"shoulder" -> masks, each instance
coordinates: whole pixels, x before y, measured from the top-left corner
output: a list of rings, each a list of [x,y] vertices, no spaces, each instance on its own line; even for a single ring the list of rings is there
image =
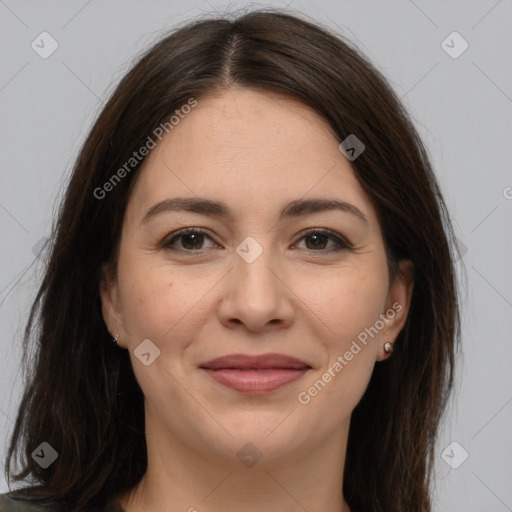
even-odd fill
[[[17,494],[10,492],[12,493],[0,494],[0,512],[66,512],[65,508],[60,505],[50,501],[49,499],[37,494],[29,495],[23,495]],[[116,500],[103,510],[103,512],[124,512],[119,503]]]
[[[0,494],[0,512],[56,512],[61,511],[61,508],[48,502],[48,500],[43,497],[36,495],[29,496],[23,495],[19,495],[12,493],[8,493],[4,494]]]

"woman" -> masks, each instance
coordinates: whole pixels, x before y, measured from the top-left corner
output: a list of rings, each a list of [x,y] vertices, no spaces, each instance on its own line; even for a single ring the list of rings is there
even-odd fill
[[[457,295],[450,242],[454,241],[450,221],[425,149],[398,99],[379,72],[351,45],[324,28],[278,10],[260,10],[232,20],[210,19],[190,23],[154,45],[122,80],[95,123],[79,155],[55,228],[45,276],[31,312],[24,343],[37,331],[37,351],[17,417],[5,467],[9,479],[32,484],[2,497],[0,510],[89,510],[136,512],[150,510],[207,510],[360,512],[429,511],[436,432],[453,383],[453,366],[459,337]],[[19,454],[20,471],[12,469]]]

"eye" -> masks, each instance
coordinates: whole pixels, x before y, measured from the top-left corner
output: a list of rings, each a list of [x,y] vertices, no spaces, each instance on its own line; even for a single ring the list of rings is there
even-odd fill
[[[352,249],[351,244],[346,239],[327,230],[310,230],[302,235],[301,240],[306,240],[306,250],[311,253],[329,253]],[[334,248],[326,248],[329,240],[334,241]],[[310,243],[307,243],[309,239]]]
[[[192,228],[187,228],[172,234],[174,235],[169,239],[163,242],[162,246],[167,249],[176,250],[184,252],[198,252],[203,249],[202,245],[203,245],[205,237],[213,241],[212,237],[210,236],[204,231]],[[181,238],[181,247],[173,247],[174,243]]]
[[[345,239],[339,235],[327,230],[320,230],[316,229],[303,233],[300,240],[306,240],[306,251],[310,253],[329,253],[352,249],[352,245]],[[206,248],[203,246],[205,239],[214,240],[206,231],[193,228],[187,228],[171,234],[172,236],[162,243],[162,248],[184,252],[199,252]],[[328,247],[329,241],[333,242],[335,246]],[[179,240],[181,247],[174,246]]]

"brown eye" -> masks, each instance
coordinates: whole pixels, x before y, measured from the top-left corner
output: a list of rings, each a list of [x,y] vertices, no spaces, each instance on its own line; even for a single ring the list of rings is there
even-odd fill
[[[301,240],[306,240],[306,251],[313,253],[318,253],[323,254],[337,252],[344,250],[350,250],[352,247],[350,243],[342,237],[329,231],[321,230],[312,230],[302,235]],[[192,228],[188,228],[172,234],[173,235],[161,244],[163,248],[170,250],[185,252],[199,252],[205,249],[204,244],[207,239],[213,241],[212,237],[204,231]]]
[[[329,231],[319,230],[314,231],[310,231],[302,236],[301,240],[306,240],[306,249],[310,252],[326,252],[328,253],[351,249],[351,244],[343,238]],[[335,246],[328,247],[329,241],[333,241]]]
[[[306,247],[309,249],[325,249],[326,244],[328,244],[328,241],[329,237],[323,234],[315,234],[305,237],[306,242],[307,240],[311,241],[311,247]],[[306,246],[308,246],[308,243],[306,243]]]
[[[214,241],[206,232],[190,228],[189,228],[173,234],[172,238],[162,244],[166,249],[175,250],[186,252],[197,252],[204,249],[203,245],[206,238]],[[179,246],[175,247],[175,243],[180,240]]]

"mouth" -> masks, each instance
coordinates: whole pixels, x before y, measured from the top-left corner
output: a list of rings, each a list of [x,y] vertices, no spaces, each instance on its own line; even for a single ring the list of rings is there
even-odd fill
[[[297,380],[313,367],[305,362],[293,357],[280,354],[266,354],[255,356],[240,354],[233,354],[221,357],[199,365],[204,371],[218,383],[242,394],[255,395],[272,392]]]

